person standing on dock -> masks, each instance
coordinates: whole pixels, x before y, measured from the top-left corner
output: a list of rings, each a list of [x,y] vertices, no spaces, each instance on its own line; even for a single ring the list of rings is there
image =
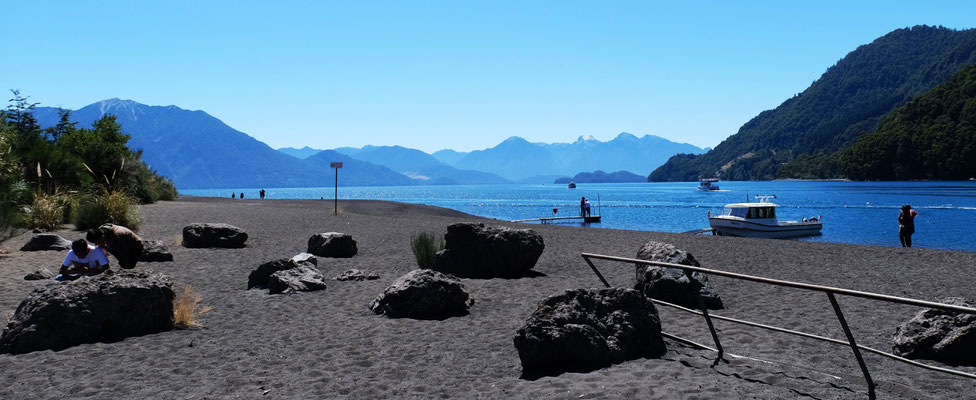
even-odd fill
[[[591,208],[590,203],[587,199],[584,203],[584,217],[590,217],[591,215]]]
[[[899,227],[899,237],[902,247],[912,248],[912,241],[911,236],[915,231],[914,218],[918,215],[916,211],[912,209],[910,205],[905,205],[901,207],[901,212],[898,217]]]
[[[586,208],[586,204],[587,202],[585,197],[581,197],[580,208],[580,215],[585,217]]]

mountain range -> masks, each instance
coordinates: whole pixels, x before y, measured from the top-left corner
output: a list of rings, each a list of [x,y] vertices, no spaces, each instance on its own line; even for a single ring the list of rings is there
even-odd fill
[[[340,186],[507,183],[513,181],[547,183],[560,176],[572,175],[581,171],[599,169],[649,171],[677,152],[701,153],[705,150],[690,145],[675,143],[650,135],[640,138],[624,133],[608,142],[582,138],[572,143],[531,143],[519,137],[513,137],[490,149],[464,153],[446,149],[431,155],[418,150],[397,146],[371,146],[322,150],[309,148],[276,150],[256,139],[232,128],[202,110],[187,110],[174,106],[149,106],[130,100],[108,99],[71,111],[71,120],[82,126],[89,126],[104,115],[115,115],[124,132],[131,136],[128,145],[135,150],[142,150],[143,161],[160,174],[169,178],[181,189],[211,188],[301,187],[331,186],[335,172],[330,168],[331,162],[344,162],[339,181]],[[43,127],[55,126],[59,119],[59,108],[36,107],[35,116]]]
[[[976,29],[954,30],[941,27],[917,26],[896,30],[850,52],[804,90],[772,110],[763,111],[742,126],[737,132],[703,155],[678,154],[647,176],[650,181],[685,181],[714,176],[729,180],[761,180],[779,178],[830,178],[853,177],[860,179],[882,179],[882,177],[845,173],[841,166],[841,153],[852,146],[862,135],[876,130],[892,111],[904,105],[917,96],[946,81],[963,68],[976,62]]]

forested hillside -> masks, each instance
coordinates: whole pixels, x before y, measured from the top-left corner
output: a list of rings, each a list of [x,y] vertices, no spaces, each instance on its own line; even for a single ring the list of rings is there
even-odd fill
[[[911,180],[920,179],[943,180],[961,180],[976,176],[976,65],[972,65],[960,71],[949,80],[930,91],[920,95],[887,117],[876,132],[862,136],[854,145],[841,153],[841,163],[844,174],[853,179],[890,180]]]
[[[853,145],[862,134],[874,131],[884,117],[916,96],[947,80],[962,68],[976,62],[976,30],[953,30],[940,27],[918,26],[894,31],[854,50],[829,69],[807,89],[772,110],[764,111],[741,127],[738,132],[704,155],[677,155],[648,176],[651,181],[692,181],[701,176],[716,176],[729,180],[762,180],[778,178],[835,178],[844,176],[839,160],[839,151]]]

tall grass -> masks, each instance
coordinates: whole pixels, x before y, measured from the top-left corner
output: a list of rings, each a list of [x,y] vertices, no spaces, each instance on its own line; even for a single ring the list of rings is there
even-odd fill
[[[201,316],[213,308],[209,306],[201,306],[202,296],[196,293],[190,284],[183,288],[182,293],[173,300],[174,326],[179,329],[185,329],[201,327],[202,323],[200,319]]]
[[[39,191],[35,194],[31,204],[24,206],[22,216],[24,226],[29,229],[50,231],[60,229],[65,221],[66,210],[70,210],[70,196],[58,193],[48,194]]]
[[[428,269],[432,268],[437,252],[445,248],[445,243],[443,237],[438,238],[433,234],[429,232],[423,232],[411,238],[411,247],[416,259],[418,266],[423,269]]]
[[[97,227],[105,223],[111,223],[124,226],[133,230],[138,230],[142,222],[137,200],[133,197],[120,190],[115,189],[111,190],[106,189],[101,192],[82,196],[78,203],[77,210],[74,214],[74,219],[77,229],[88,229]]]

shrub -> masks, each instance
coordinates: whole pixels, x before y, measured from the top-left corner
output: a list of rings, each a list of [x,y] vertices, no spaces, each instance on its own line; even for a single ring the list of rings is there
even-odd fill
[[[38,191],[35,195],[31,204],[23,207],[23,224],[27,229],[47,230],[47,231],[60,229],[65,220],[65,212],[69,205],[70,200],[68,196],[63,194],[46,194]]]
[[[201,315],[213,309],[209,306],[201,306],[202,296],[196,293],[190,285],[186,285],[183,289],[182,293],[174,299],[173,305],[174,319],[174,326],[179,329],[186,329],[199,327],[203,326],[200,320]]]
[[[139,229],[141,221],[137,200],[124,192],[117,190],[105,190],[100,193],[83,196],[79,202],[74,217],[76,227],[83,230],[97,227],[105,223],[111,223],[124,226],[135,231]]]
[[[423,232],[418,235],[411,238],[411,246],[416,259],[419,266],[424,269],[429,269],[433,266],[437,251],[445,249],[445,243],[443,238],[438,238],[433,234],[429,232]]]

